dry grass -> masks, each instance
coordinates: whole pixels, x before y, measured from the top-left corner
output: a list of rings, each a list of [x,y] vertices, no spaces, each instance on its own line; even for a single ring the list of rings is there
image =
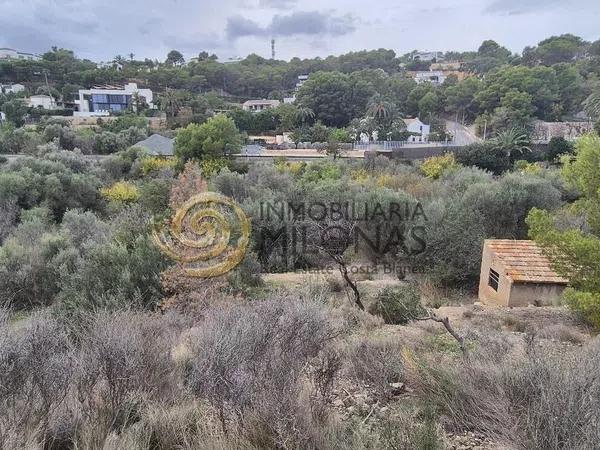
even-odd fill
[[[505,448],[547,449],[594,448],[598,441],[600,340],[589,338],[564,310],[533,308],[502,310],[477,307],[441,307],[438,313],[450,317],[457,329],[468,336],[470,358],[465,361],[439,324],[418,322],[403,326],[388,325],[337,297],[332,303],[330,290],[325,283],[311,283],[294,292],[290,288],[273,289],[265,300],[206,303],[200,315],[158,315],[128,311],[90,314],[76,327],[68,328],[45,312],[11,323],[5,310],[0,310],[0,448],[26,448],[187,449],[200,448],[217,449],[317,449],[442,448],[442,426],[450,433],[478,432]],[[346,413],[336,402],[344,388],[371,399],[366,408]],[[403,383],[407,389],[399,396],[390,383]],[[525,334],[508,330],[525,329]]]
[[[595,448],[600,434],[597,424],[600,419],[600,381],[597,375],[597,367],[600,362],[600,341],[596,340],[577,352],[569,354],[551,355],[534,342],[529,342],[520,358],[507,351],[511,345],[504,340],[490,341],[480,346],[470,359],[443,363],[413,362],[412,381],[420,387],[421,394],[432,400],[444,414],[450,429],[457,431],[479,431],[510,448],[552,449]]]

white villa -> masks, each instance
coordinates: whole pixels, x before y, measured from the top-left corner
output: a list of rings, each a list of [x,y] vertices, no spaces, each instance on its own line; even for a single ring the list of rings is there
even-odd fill
[[[48,95],[34,95],[25,100],[29,107],[45,109],[49,110],[57,108],[57,104],[54,98]]]
[[[426,62],[435,61],[440,62],[438,61],[444,60],[444,56],[443,52],[437,51],[417,51],[413,56],[413,60],[423,61]]]
[[[408,132],[414,133],[419,135],[413,135],[408,137],[408,142],[428,142],[430,131],[430,125],[427,125],[421,122],[419,118],[414,118],[412,119],[403,119],[406,125]]]
[[[92,87],[94,88],[86,90],[79,90],[79,97],[75,102],[79,110],[73,114],[77,117],[109,116],[111,112],[119,112],[127,110],[132,105],[134,94],[136,94],[147,104],[149,108],[154,109],[153,98],[153,92],[149,89],[138,89],[137,83],[129,83],[122,87],[110,86]]]
[[[21,84],[0,84],[0,93],[6,94],[22,92],[25,90],[25,86]]]
[[[442,84],[446,79],[446,75],[441,71],[420,71],[415,74],[414,78],[415,82],[419,84],[425,82],[429,82],[436,85]]]
[[[249,100],[245,102],[242,106],[243,110],[254,112],[258,112],[279,106],[280,102],[279,100],[271,100],[263,99],[261,100]]]
[[[40,60],[41,57],[32,53],[20,52],[14,49],[8,48],[0,48],[0,59],[10,59],[33,60]]]

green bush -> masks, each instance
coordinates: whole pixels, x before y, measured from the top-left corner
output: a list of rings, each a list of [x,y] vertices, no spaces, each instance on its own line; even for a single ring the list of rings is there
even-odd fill
[[[549,142],[548,146],[547,155],[547,160],[551,162],[556,161],[560,155],[567,154],[573,154],[574,150],[574,145],[562,137],[552,137]]]
[[[469,167],[475,166],[493,173],[497,175],[509,170],[511,166],[511,162],[509,157],[503,149],[488,142],[478,143],[463,147],[455,152],[456,160],[459,164]]]
[[[420,295],[416,287],[411,285],[406,285],[395,287],[386,287],[378,294],[376,300],[369,308],[369,312],[382,317],[387,324],[405,324],[425,314],[425,309],[422,305],[420,299]]]

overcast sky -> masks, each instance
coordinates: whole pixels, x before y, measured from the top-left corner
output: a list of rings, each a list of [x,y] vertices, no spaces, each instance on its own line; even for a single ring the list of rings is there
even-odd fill
[[[60,0],[0,0],[0,47],[9,47],[28,52],[42,53],[54,45],[74,50],[78,56],[99,61],[111,60],[116,54],[127,55],[133,52],[139,60],[146,57],[163,60],[170,49],[178,49],[188,58],[204,50],[217,54],[222,59],[256,53],[269,58],[271,37],[276,39],[277,58],[325,56],[363,49],[390,48],[401,54],[414,50],[475,50],[484,39],[493,39],[516,52],[549,36],[565,33],[577,34],[587,40],[600,39],[600,0],[441,0],[419,1],[393,0]]]

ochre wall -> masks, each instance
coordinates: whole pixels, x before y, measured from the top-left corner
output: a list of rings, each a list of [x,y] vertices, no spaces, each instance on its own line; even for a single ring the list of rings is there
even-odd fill
[[[545,284],[523,283],[513,283],[511,291],[508,306],[514,307],[525,306],[532,304],[539,306],[559,306],[561,303],[561,296],[564,290],[565,286],[557,284]]]

